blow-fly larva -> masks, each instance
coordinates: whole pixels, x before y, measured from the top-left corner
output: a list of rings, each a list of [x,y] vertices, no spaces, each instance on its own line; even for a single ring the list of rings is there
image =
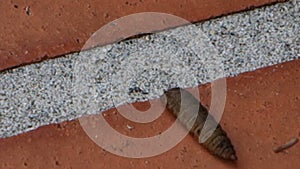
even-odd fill
[[[207,109],[189,92],[183,89],[178,88],[174,88],[164,92],[167,100],[167,107],[179,120],[186,128],[190,129],[190,134],[191,132],[200,144],[201,144],[213,154],[223,159],[235,161],[237,158],[234,148],[231,142],[226,133],[219,124],[218,125],[213,116],[209,114]],[[199,137],[202,136],[202,138]]]

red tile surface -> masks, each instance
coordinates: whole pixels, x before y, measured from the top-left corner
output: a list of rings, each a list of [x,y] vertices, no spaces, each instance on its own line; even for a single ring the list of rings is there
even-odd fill
[[[226,169],[280,169],[287,168],[294,169],[299,167],[300,147],[299,143],[280,153],[274,153],[273,148],[283,144],[294,137],[300,137],[300,64],[300,60],[294,61],[257,70],[253,72],[244,73],[238,76],[227,79],[227,99],[221,124],[227,132],[233,143],[237,152],[238,160],[234,163],[226,162],[211,155],[188,134],[177,146],[162,154],[154,157],[139,159],[126,158],[117,156],[106,151],[93,143],[85,133],[77,120],[69,122],[41,127],[36,130],[16,136],[0,140],[0,169],[44,168],[79,169],[85,168],[94,169],[106,168],[113,169],[126,168],[173,169],[188,168],[211,169],[215,168]],[[166,111],[154,122],[143,124],[134,123],[125,119],[114,109],[104,112],[105,118],[111,126],[119,132],[132,137],[144,137],[156,135],[168,128],[174,120],[172,114]],[[210,84],[199,87],[204,105],[209,105],[211,95]],[[135,107],[140,110],[147,110],[150,104],[146,103],[134,103]],[[135,127],[129,131],[127,124]]]
[[[1,41],[0,48],[0,71],[6,69],[43,60],[76,51],[80,51],[86,40],[97,30],[111,21],[130,14],[141,12],[161,12],[175,15],[192,22],[203,20],[210,18],[259,6],[269,4],[283,0],[185,0],[134,0],[130,1],[126,0],[112,0],[108,1],[102,0],[42,0],[12,0],[8,1],[2,1],[0,5],[0,37]]]

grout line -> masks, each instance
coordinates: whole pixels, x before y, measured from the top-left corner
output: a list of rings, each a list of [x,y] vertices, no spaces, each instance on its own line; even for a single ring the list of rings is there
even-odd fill
[[[43,125],[74,119],[87,114],[95,114],[121,104],[156,98],[161,95],[164,89],[178,86],[184,88],[210,82],[219,78],[233,76],[260,68],[300,58],[299,49],[299,0],[294,0],[288,2],[233,15],[215,19],[192,25],[182,27],[143,37],[139,39],[133,39],[114,44],[96,48],[79,53],[71,54],[64,57],[1,72],[0,89],[0,137],[7,137],[31,130]],[[128,93],[129,89],[139,86],[144,92]]]

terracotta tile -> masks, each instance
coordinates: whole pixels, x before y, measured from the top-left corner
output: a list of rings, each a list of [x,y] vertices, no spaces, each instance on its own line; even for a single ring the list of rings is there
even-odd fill
[[[222,15],[281,1],[284,0],[233,0],[228,1],[212,0],[189,0],[183,1],[177,0],[173,1],[165,0],[136,0],[132,1],[120,0],[105,1],[101,0],[79,0],[75,1],[71,0],[39,1],[35,0],[17,1],[5,1],[1,2],[0,11],[1,20],[0,31],[0,37],[1,41],[0,50],[0,71],[6,69],[43,60],[49,58],[57,57],[61,55],[80,50],[85,42],[93,33],[104,25],[115,19],[131,14],[141,12],[161,12],[175,15],[192,22],[203,20]]]
[[[217,158],[210,154],[203,148],[189,135],[184,138],[180,143],[170,150],[164,153],[154,157],[140,159],[136,159],[120,157],[110,153],[99,147],[89,139],[79,124],[78,120],[41,127],[36,130],[16,136],[4,139],[0,139],[0,157],[1,161],[0,168],[6,169],[11,168],[70,168],[75,169],[88,168],[92,169],[101,168],[155,168],[166,169],[171,168],[227,168],[254,169],[258,168],[262,169],[281,168],[297,168],[300,164],[299,158],[300,154],[299,147],[299,143],[281,153],[274,153],[272,149],[282,144],[294,137],[299,137],[300,107],[300,85],[300,67],[299,69],[300,60],[293,61],[257,70],[253,72],[244,73],[238,76],[227,79],[227,100],[221,124],[227,132],[235,147],[239,159],[234,163],[226,162]],[[174,118],[170,113],[166,111],[156,120],[148,124],[141,124],[130,122],[120,115],[114,108],[105,112],[105,118],[112,127],[121,133],[133,137],[147,137],[156,135],[165,130],[172,124]],[[200,87],[201,95],[204,105],[210,106],[210,83]],[[146,110],[150,105],[146,102],[144,103],[135,103],[134,106],[140,110]]]

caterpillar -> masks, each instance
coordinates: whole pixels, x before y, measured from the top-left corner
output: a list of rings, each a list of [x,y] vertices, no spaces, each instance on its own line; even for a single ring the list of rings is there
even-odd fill
[[[171,111],[187,129],[191,129],[188,131],[197,139],[198,143],[202,144],[208,151],[220,158],[233,161],[237,160],[236,153],[232,144],[226,133],[222,128],[215,120],[213,116],[209,114],[207,109],[190,93],[183,89],[178,88],[174,88],[164,92],[167,100],[166,108]],[[205,128],[203,127],[205,123]],[[204,133],[203,135],[201,131]],[[202,136],[200,139],[200,135]]]

